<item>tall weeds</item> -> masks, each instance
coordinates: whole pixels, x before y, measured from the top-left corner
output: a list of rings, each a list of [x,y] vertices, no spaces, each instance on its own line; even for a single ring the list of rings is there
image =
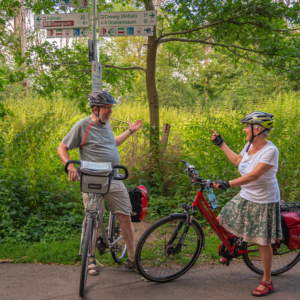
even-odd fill
[[[219,148],[211,143],[211,127],[221,134],[230,148],[239,154],[246,142],[243,127],[239,122],[247,113],[257,110],[273,113],[277,122],[269,138],[279,148],[280,154],[279,170],[277,175],[283,200],[293,201],[300,199],[299,177],[300,161],[299,149],[300,131],[300,101],[297,93],[279,95],[270,99],[259,99],[255,102],[248,100],[234,108],[228,97],[223,106],[214,107],[209,104],[198,103],[197,108],[193,111],[164,108],[160,109],[161,125],[168,122],[171,126],[168,146],[165,152],[161,149],[159,166],[153,166],[149,161],[149,127],[148,106],[139,104],[122,104],[114,110],[113,117],[124,121],[142,119],[143,127],[119,147],[122,164],[128,166],[131,175],[128,183],[129,187],[143,184],[147,186],[151,195],[149,213],[154,218],[174,210],[179,202],[184,201],[187,177],[179,171],[182,166],[179,159],[183,158],[194,164],[203,178],[229,180],[239,176],[237,168],[230,163]],[[75,123],[85,117],[72,102],[58,97],[52,100],[31,96],[17,101],[9,98],[5,103],[5,107],[14,113],[14,117],[7,115],[0,123],[0,238],[21,240],[22,241],[61,238],[71,232],[79,230],[82,217],[82,208],[79,184],[69,182],[57,154],[56,149],[63,138]],[[127,124],[112,119],[111,123],[116,136],[128,128]],[[217,193],[222,206],[238,189]],[[78,159],[77,150],[72,150],[70,154],[72,159]],[[147,178],[151,170],[152,177]]]

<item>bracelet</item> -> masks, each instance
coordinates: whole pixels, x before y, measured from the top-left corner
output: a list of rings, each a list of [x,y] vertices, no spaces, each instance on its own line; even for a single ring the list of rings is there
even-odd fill
[[[132,129],[128,128],[130,129],[128,129],[131,134],[131,136],[134,132],[133,133]]]
[[[229,181],[229,185],[231,189],[232,187],[232,181]]]

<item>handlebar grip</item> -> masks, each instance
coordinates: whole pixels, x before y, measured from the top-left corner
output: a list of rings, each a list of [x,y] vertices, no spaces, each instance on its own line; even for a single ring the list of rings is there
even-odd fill
[[[128,178],[129,174],[129,173],[126,167],[121,165],[117,165],[113,166],[113,169],[123,169],[125,172],[125,176],[120,174],[118,177],[114,177],[114,180],[124,180]]]
[[[67,174],[68,174],[68,168],[69,164],[74,163],[79,164],[80,166],[81,162],[77,160],[70,160],[68,161],[67,162],[65,165],[64,169]]]
[[[187,168],[191,165],[190,163],[184,160],[181,160],[181,162],[185,164]]]

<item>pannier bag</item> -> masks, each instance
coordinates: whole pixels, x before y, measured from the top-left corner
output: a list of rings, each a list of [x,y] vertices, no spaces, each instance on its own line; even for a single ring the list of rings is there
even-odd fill
[[[134,222],[140,222],[146,218],[149,198],[147,190],[143,185],[141,185],[129,191],[129,194],[133,212],[131,216],[131,221]]]
[[[291,250],[297,249],[300,248],[300,213],[292,211],[281,212],[281,219],[282,231],[284,239],[284,244]]]
[[[81,191],[85,193],[105,194],[108,193],[112,179],[113,179],[114,171],[110,162],[104,163],[93,162],[85,161],[81,161],[81,168],[80,166],[81,174],[80,183]]]

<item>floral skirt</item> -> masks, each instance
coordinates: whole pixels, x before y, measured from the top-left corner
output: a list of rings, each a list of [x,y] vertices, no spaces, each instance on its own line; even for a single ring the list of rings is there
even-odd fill
[[[242,237],[245,242],[252,242],[261,245],[265,245],[268,243],[275,243],[276,238],[278,240],[282,239],[280,207],[279,202],[275,203],[258,204],[244,199],[238,194],[229,202],[223,207],[219,215],[219,222],[220,226],[230,233],[239,237]]]

